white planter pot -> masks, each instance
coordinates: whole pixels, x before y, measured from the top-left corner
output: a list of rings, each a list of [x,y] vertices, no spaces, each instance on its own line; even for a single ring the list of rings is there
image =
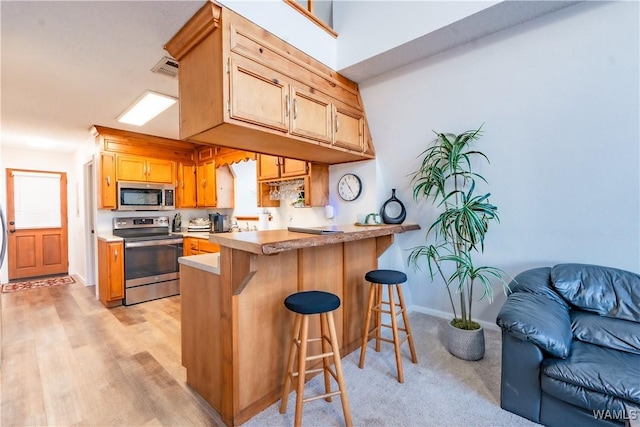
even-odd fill
[[[482,327],[476,330],[465,330],[453,327],[449,322],[448,326],[447,339],[447,348],[449,352],[460,359],[472,361],[479,360],[483,358],[485,350],[485,346],[484,331]]]

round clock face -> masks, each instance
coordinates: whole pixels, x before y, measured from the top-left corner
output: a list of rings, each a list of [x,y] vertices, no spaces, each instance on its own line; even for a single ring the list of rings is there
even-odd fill
[[[354,174],[348,173],[341,177],[338,183],[338,191],[341,198],[346,201],[352,201],[356,199],[361,194],[362,188],[362,184],[360,178]]]

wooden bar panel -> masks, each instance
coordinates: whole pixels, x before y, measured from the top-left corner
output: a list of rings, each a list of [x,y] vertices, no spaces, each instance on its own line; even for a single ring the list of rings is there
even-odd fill
[[[286,357],[292,332],[294,315],[283,304],[285,297],[298,291],[321,290],[337,294],[342,304],[334,313],[342,356],[360,348],[369,287],[364,278],[366,272],[377,268],[379,255],[393,242],[393,234],[419,228],[408,224],[404,226],[382,226],[369,228],[344,226],[344,233],[318,236],[280,230],[240,233],[229,233],[225,236],[213,235],[209,240],[221,244],[219,275],[181,265],[181,290],[183,329],[183,364],[187,369],[187,382],[217,411],[228,426],[240,425],[279,399],[286,365]],[[319,336],[319,322],[314,318],[310,326],[310,336]],[[266,255],[264,250],[277,250],[276,254]],[[310,347],[310,352],[319,353],[319,348]]]

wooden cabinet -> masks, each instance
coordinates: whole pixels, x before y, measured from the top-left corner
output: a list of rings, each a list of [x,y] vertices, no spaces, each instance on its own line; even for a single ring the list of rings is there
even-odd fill
[[[307,162],[305,165],[305,174],[296,176],[276,179],[257,180],[257,203],[259,207],[280,207],[280,200],[271,200],[270,195],[273,186],[279,182],[297,179],[301,179],[303,183],[304,206],[311,207],[321,207],[329,204],[329,176],[328,165],[319,163]]]
[[[255,124],[284,132],[288,132],[288,109],[290,109],[290,101],[288,97],[289,87],[286,77],[268,68],[241,57],[231,57],[230,62],[230,117],[239,120]]]
[[[138,181],[164,183],[170,184],[174,183],[174,172],[175,162],[169,160],[139,157],[133,156],[117,155],[117,180],[128,181]]]
[[[306,161],[291,159],[267,155],[258,155],[257,164],[257,180],[276,180],[282,178],[289,178],[307,175],[308,165]]]
[[[375,156],[357,84],[345,78],[329,68],[225,7],[209,2],[166,44],[165,49],[180,62],[180,139],[319,163],[331,164],[371,159]]]
[[[98,276],[99,298],[103,305],[110,307],[121,305],[124,294],[124,246],[122,242],[108,242],[98,239]]]
[[[101,153],[98,174],[99,179],[98,190],[98,209],[116,209],[117,205],[116,192],[116,174],[115,155],[111,153]]]
[[[208,161],[197,165],[196,173],[197,181],[197,207],[216,207],[216,175],[215,160],[210,160]]]
[[[220,245],[212,243],[205,239],[198,238],[192,237],[184,237],[183,254],[185,256],[220,252]]]
[[[333,134],[332,145],[355,151],[363,151],[364,147],[364,117],[362,112],[358,110],[344,106],[332,105],[333,115]]]
[[[177,167],[176,186],[176,208],[195,208],[197,205],[196,191],[197,193],[196,176],[196,165],[179,162]]]
[[[332,125],[332,104],[330,99],[320,95],[311,88],[303,87],[298,83],[294,83],[290,87],[291,106],[290,119],[290,134],[315,140],[326,143],[332,143],[334,136]]]

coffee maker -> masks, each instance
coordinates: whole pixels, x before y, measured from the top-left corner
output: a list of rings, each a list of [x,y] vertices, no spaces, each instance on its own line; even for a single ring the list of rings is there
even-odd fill
[[[213,233],[230,232],[230,226],[229,215],[225,215],[217,213],[213,214],[209,214],[209,218],[211,223],[211,232]]]

